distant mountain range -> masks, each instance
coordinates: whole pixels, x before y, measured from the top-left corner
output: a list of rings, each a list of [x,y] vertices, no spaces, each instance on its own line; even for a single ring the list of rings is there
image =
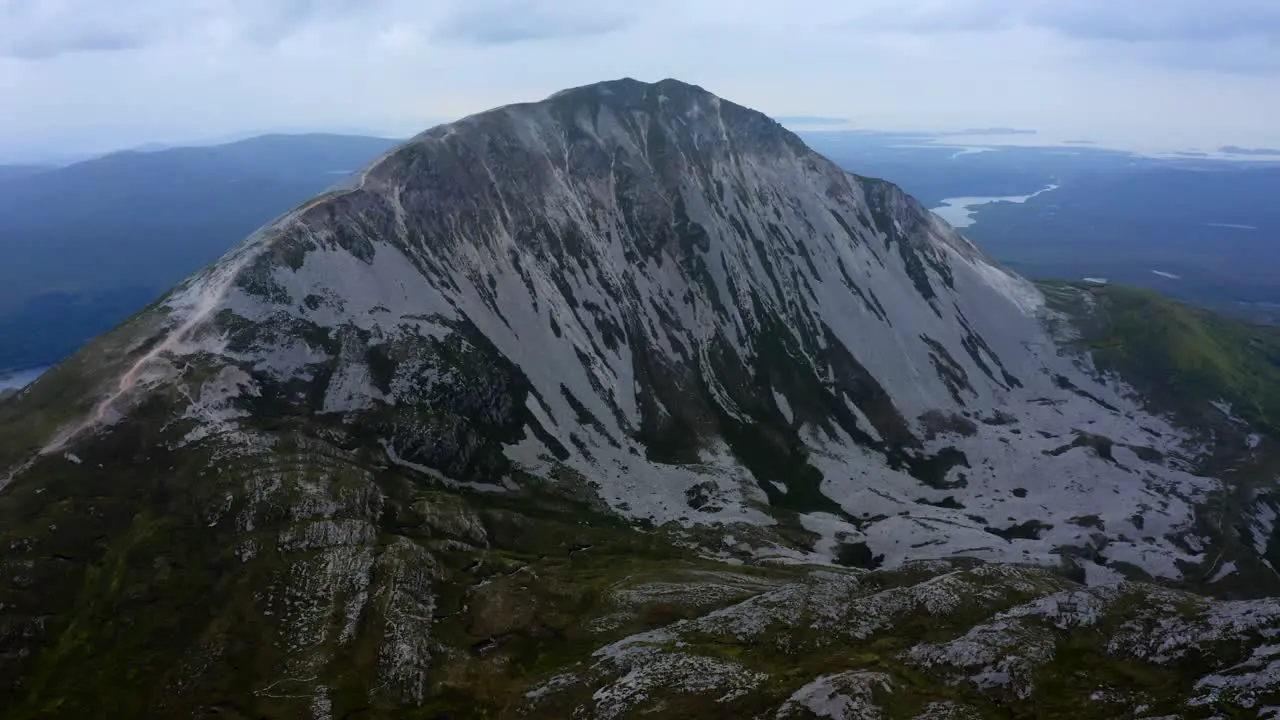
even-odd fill
[[[976,207],[973,224],[962,231],[1006,266],[1034,279],[1100,277],[1153,290],[1254,321],[1280,323],[1280,210],[1274,199],[1280,192],[1280,166],[1265,159],[1266,150],[1253,150],[1245,160],[1241,148],[1221,148],[1242,156],[1234,161],[1201,153],[1173,158],[1144,156],[1091,146],[1055,147],[992,146],[984,152],[964,152],[962,148],[921,142],[915,138],[881,134],[809,131],[801,134],[809,144],[845,168],[892,180],[933,209],[949,199],[985,200],[1032,195],[1052,184],[1057,188],[1021,203],[991,202]]]
[[[20,164],[18,165],[0,165],[0,181],[14,178],[27,176],[54,169],[50,166],[31,164]]]
[[[0,369],[52,364],[155,298],[160,291],[218,257],[246,234],[294,205],[345,180],[346,176],[397,144],[396,140],[359,136],[312,134],[260,136],[223,145],[120,152],[59,168],[26,165],[0,166]]]

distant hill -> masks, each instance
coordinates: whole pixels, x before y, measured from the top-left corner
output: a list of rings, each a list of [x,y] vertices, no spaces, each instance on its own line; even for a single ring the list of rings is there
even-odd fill
[[[396,140],[359,136],[311,134],[260,136],[224,145],[121,152],[55,169],[32,166],[0,166],[0,369],[53,363],[146,304],[164,288],[211,261],[262,224],[344,178],[396,144]]]
[[[0,165],[0,181],[14,178],[27,176],[53,169],[51,166],[28,164],[22,164],[18,165]]]

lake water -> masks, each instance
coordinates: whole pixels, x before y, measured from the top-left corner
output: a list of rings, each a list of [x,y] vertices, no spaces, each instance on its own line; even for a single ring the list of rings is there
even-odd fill
[[[1203,223],[1204,226],[1209,227],[1239,230],[1248,231],[1257,230],[1256,226],[1232,223]]]
[[[40,368],[28,369],[17,371],[7,372],[0,372],[0,390],[24,387],[33,381],[49,369],[49,367],[42,367]]]
[[[944,199],[941,206],[931,210],[955,228],[963,228],[971,226],[974,222],[973,216],[977,208],[985,204],[1001,202],[1008,202],[1021,204],[1041,194],[1057,189],[1058,185],[1048,185],[1044,189],[1028,195],[1018,196],[976,197],[961,197]]]

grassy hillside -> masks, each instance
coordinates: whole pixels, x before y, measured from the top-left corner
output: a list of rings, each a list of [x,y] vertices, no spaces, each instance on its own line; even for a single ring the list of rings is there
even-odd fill
[[[1058,282],[1041,284],[1052,306],[1076,317],[1083,345],[1090,350],[1100,371],[1118,373],[1148,397],[1155,409],[1175,414],[1196,426],[1217,425],[1226,417],[1212,402],[1228,402],[1235,417],[1274,436],[1280,436],[1280,328],[1248,324],[1183,304],[1150,291],[1112,285],[1096,285]]]

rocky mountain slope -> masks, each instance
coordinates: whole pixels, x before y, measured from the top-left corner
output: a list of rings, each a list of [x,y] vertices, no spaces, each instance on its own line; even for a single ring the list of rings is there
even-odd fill
[[[0,407],[0,678],[0,702],[13,718],[90,714],[253,717],[620,717],[647,710],[672,716],[895,717],[1205,716],[1278,706],[1280,600],[1256,599],[1280,588],[1274,377],[1277,345],[1238,326],[1176,316],[1169,346],[1132,342],[1150,317],[1131,296],[1063,285],[1039,288],[1005,271],[894,185],[842,172],[768,118],[683,83],[622,81],[564,91],[542,102],[504,107],[428,131],[378,160],[347,187],[300,206]],[[1196,372],[1224,381],[1178,385]]]

